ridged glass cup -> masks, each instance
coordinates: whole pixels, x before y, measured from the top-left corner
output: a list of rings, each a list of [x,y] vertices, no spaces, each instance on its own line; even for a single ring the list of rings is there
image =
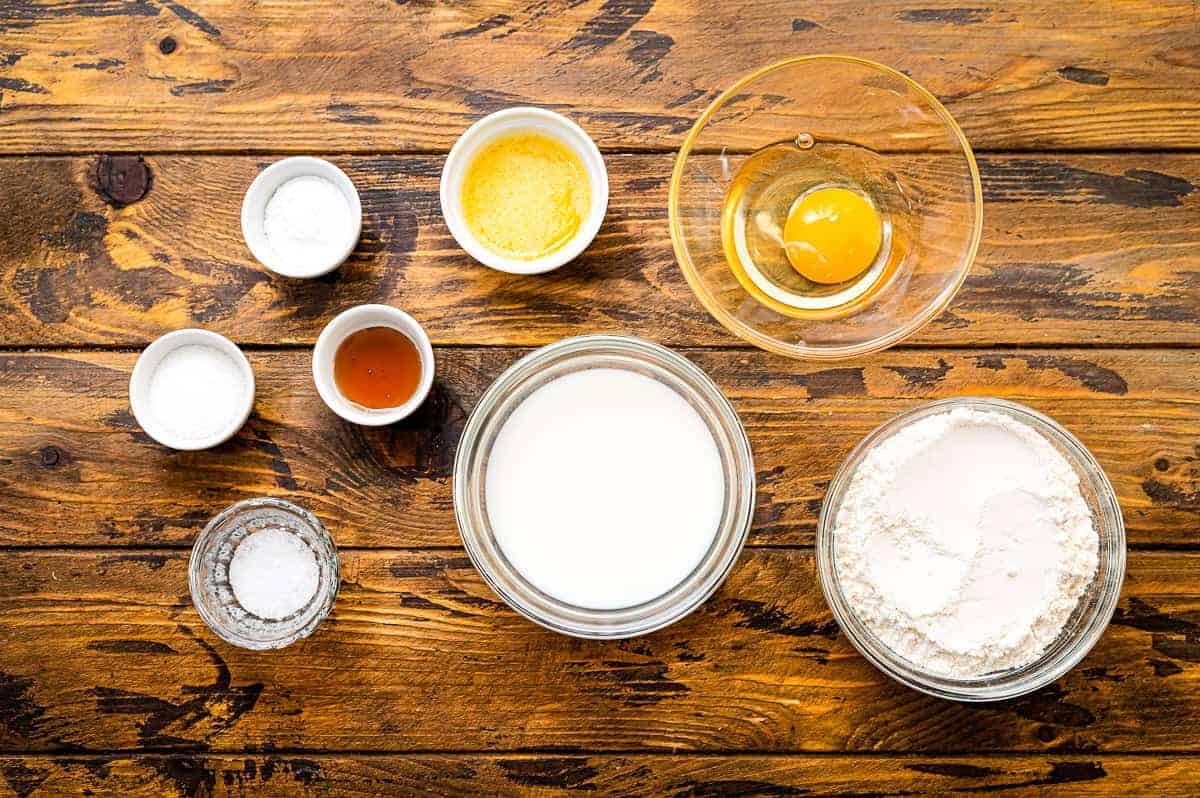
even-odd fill
[[[339,586],[339,560],[333,540],[318,519],[303,508],[281,499],[265,497],[244,500],[225,509],[208,523],[195,542],[189,565],[189,586],[194,605],[204,622],[226,642],[248,649],[261,650],[282,648],[310,635],[331,611]],[[317,591],[305,606],[282,619],[269,619],[253,615],[240,605],[230,586],[228,575],[229,565],[238,546],[250,534],[271,527],[284,529],[300,538],[313,553],[318,565],[319,579]]]
[[[982,231],[982,188],[974,155],[959,125],[931,93],[900,71],[863,59],[830,54],[785,59],[743,77],[716,99],[694,124],[676,158],[669,194],[670,233],[681,270],[700,302],[730,332],[763,349],[791,357],[819,360],[845,359],[883,349],[909,336],[940,313],[957,293],[974,261]],[[723,232],[726,198],[736,175],[752,154],[777,144],[794,145],[810,187],[839,184],[865,191],[880,208],[888,228],[888,264],[862,293],[848,289],[844,302],[813,311],[785,304],[745,281],[727,260]]]
[[[1125,572],[1126,545],[1122,515],[1112,486],[1095,458],[1073,435],[1049,417],[1018,403],[987,397],[959,397],[926,403],[893,417],[866,436],[845,459],[829,486],[819,519],[816,544],[817,564],[824,595],[838,624],[856,649],[881,671],[906,686],[938,697],[967,702],[995,701],[1028,694],[1060,678],[1083,659],[1106,629],[1116,608]],[[836,570],[834,528],[845,491],[866,455],[883,441],[916,421],[959,408],[1003,414],[1036,431],[1064,457],[1078,476],[1081,494],[1090,510],[1099,539],[1097,571],[1056,640],[1036,660],[1024,666],[969,679],[957,679],[929,673],[895,653],[862,623],[843,593]]]
[[[508,369],[486,391],[469,418],[457,451],[454,469],[454,500],[456,517],[462,541],[477,570],[497,594],[516,611],[546,628],[575,637],[602,639],[623,638],[649,633],[681,619],[709,597],[722,583],[742,549],[752,521],[755,496],[755,474],[751,450],[739,417],[723,394],[705,373],[681,356],[661,346],[636,338],[613,335],[591,335],[562,340],[530,353]],[[713,541],[700,563],[684,580],[663,595],[637,606],[608,610],[582,608],[559,600],[534,587],[506,558],[491,530],[486,508],[486,473],[492,445],[508,417],[532,392],[559,376],[590,368],[626,369],[656,379],[680,394],[701,417],[712,434],[721,459],[725,490],[719,527]]]

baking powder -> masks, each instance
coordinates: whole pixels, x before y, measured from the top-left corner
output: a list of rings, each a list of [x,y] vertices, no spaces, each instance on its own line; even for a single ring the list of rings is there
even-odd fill
[[[349,241],[354,234],[354,220],[350,204],[335,183],[318,176],[306,175],[288,180],[279,186],[266,203],[263,229],[268,245],[282,259],[296,269],[318,268],[342,256]]]
[[[1089,507],[1081,495],[1077,475],[1062,454],[1034,429],[1002,413],[959,408],[916,421],[881,442],[864,458],[853,475],[836,518],[834,534],[835,565],[843,592],[857,616],[886,646],[924,671],[954,678],[968,678],[1019,667],[1034,661],[1058,636],[1097,570],[1099,544]]]

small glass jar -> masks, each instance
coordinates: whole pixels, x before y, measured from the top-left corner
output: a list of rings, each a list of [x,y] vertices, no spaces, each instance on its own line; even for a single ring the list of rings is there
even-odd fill
[[[819,519],[816,543],[817,564],[823,592],[837,622],[855,648],[882,672],[905,685],[938,697],[969,702],[1001,700],[1030,693],[1058,679],[1081,661],[1106,629],[1114,613],[1124,577],[1126,549],[1122,516],[1114,491],[1103,470],[1083,444],[1051,418],[1018,403],[987,397],[962,397],[928,402],[892,418],[867,435],[844,461],[830,484]],[[1003,414],[1040,434],[1061,454],[1078,476],[1081,496],[1089,507],[1098,539],[1098,570],[1055,641],[1034,661],[1024,666],[964,680],[927,672],[888,648],[859,618],[843,593],[836,567],[834,529],[845,492],[862,461],[878,444],[917,421],[960,408]]]
[[[601,639],[625,638],[652,632],[685,617],[720,586],[742,550],[752,520],[755,496],[755,474],[751,449],[740,420],[725,396],[704,372],[681,356],[659,345],[627,336],[591,335],[565,339],[537,350],[515,363],[488,388],[469,418],[457,452],[454,471],[454,500],[457,523],[465,547],[479,573],[505,602],[531,620],[554,631],[578,637]],[[719,526],[710,546],[698,565],[686,578],[663,595],[638,605],[615,609],[588,609],[563,602],[537,589],[507,560],[492,531],[486,511],[485,476],[492,447],[507,418],[534,390],[567,373],[596,368],[612,368],[632,371],[656,379],[681,395],[702,418],[712,435],[721,459],[725,490]]]
[[[339,581],[339,560],[333,540],[317,518],[299,506],[280,499],[263,497],[244,500],[228,507],[212,519],[197,538],[189,564],[189,586],[194,605],[203,620],[222,639],[234,645],[253,650],[279,649],[310,635],[330,612],[337,593]],[[282,529],[298,537],[312,551],[318,566],[319,578],[317,590],[305,606],[283,618],[269,619],[252,614],[240,605],[229,583],[229,565],[239,545],[251,534],[269,528]]]

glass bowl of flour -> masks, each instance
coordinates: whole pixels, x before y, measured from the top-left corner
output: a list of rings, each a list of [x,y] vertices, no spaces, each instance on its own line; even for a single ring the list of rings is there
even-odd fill
[[[963,397],[928,403],[896,416],[872,432],[851,452],[832,481],[819,520],[816,554],[822,587],[833,614],[852,644],[876,667],[903,684],[933,695],[961,701],[992,701],[1029,693],[1059,678],[1078,663],[1099,639],[1113,615],[1125,571],[1125,536],[1121,513],[1112,486],[1088,450],[1057,422],[1023,405],[993,398]]]
[[[627,336],[591,335],[562,340],[527,355],[503,373],[481,398],[464,429],[454,468],[454,504],[461,537],[476,568],[499,596],[528,619],[560,633],[587,638],[625,638],[655,631],[686,616],[718,588],[738,557],[752,521],[756,476],[748,440],[736,412],[712,380],[690,361],[659,345]]]

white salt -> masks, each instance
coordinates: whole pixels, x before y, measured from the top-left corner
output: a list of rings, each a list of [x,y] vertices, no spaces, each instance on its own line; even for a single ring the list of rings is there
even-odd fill
[[[265,205],[263,230],[269,246],[281,258],[297,269],[317,269],[342,256],[354,232],[354,220],[351,206],[337,185],[322,177],[307,175],[288,180],[278,187]]]
[[[189,344],[177,348],[166,354],[158,364],[149,380],[148,399],[151,414],[158,424],[175,437],[185,440],[201,440],[220,433],[244,413],[248,384],[234,359],[219,349],[203,344]]]
[[[320,579],[319,567],[314,553],[300,537],[281,528],[270,527],[246,536],[235,551],[229,566],[229,583],[237,601],[246,611],[259,617],[274,620],[282,619],[305,607],[317,592]]]

